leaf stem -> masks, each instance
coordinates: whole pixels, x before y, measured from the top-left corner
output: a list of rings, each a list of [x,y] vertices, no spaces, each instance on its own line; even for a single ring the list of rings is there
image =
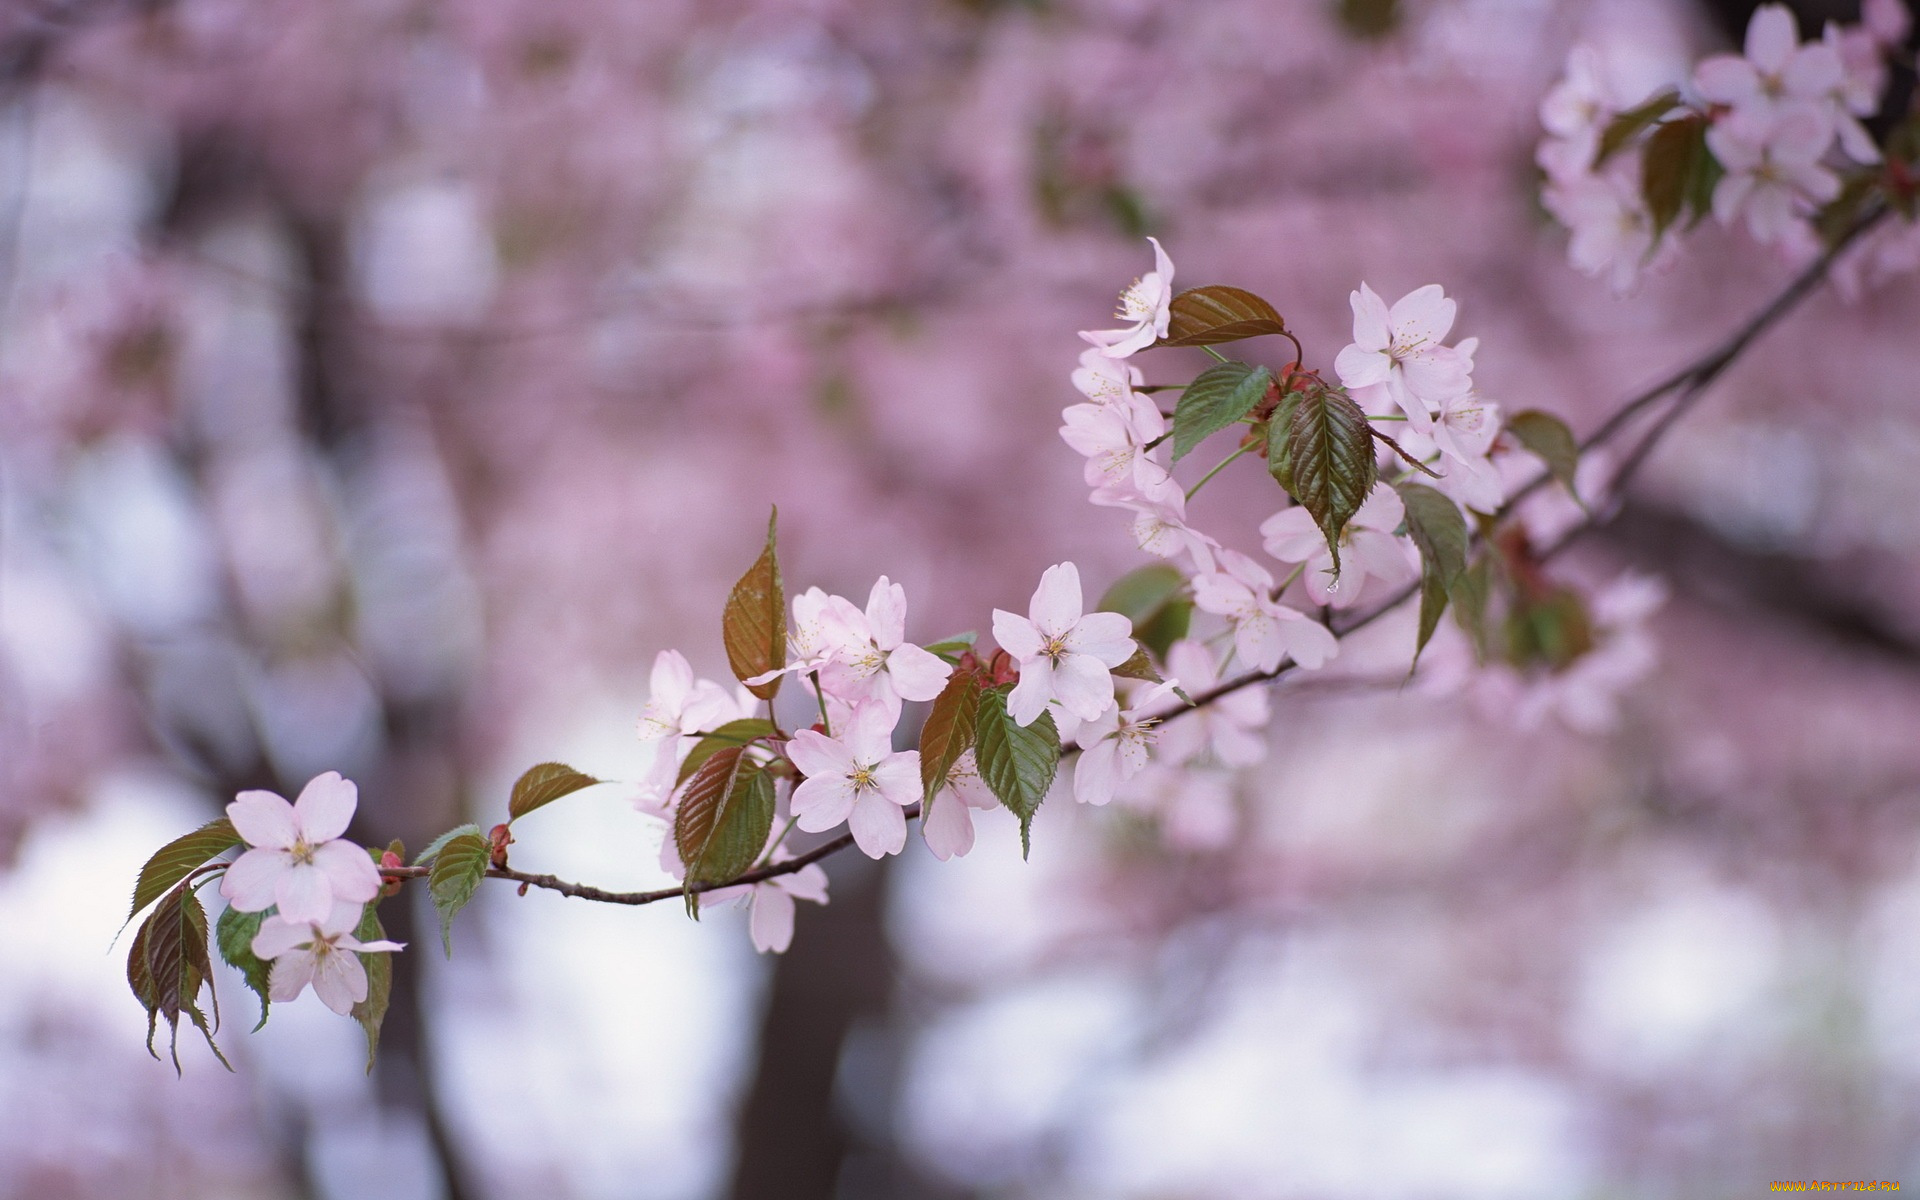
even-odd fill
[[[1226,363],[1232,361],[1219,352],[1215,347],[1208,345],[1201,348],[1220,363]]]
[[[824,699],[824,692],[820,679],[818,669],[809,672],[809,677],[814,687],[821,717],[821,723],[826,737],[833,737],[830,721]]]

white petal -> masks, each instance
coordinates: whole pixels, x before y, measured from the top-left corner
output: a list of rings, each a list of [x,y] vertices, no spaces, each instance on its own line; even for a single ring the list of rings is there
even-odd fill
[[[326,1006],[340,1015],[348,1015],[355,1004],[367,999],[368,983],[364,969],[357,956],[350,951],[336,949],[318,958],[312,982],[315,992]]]
[[[921,767],[919,751],[908,751],[890,755],[876,766],[872,772],[874,781],[882,795],[895,804],[905,807],[918,802],[922,794]]]
[[[276,881],[275,899],[281,915],[290,921],[318,923],[326,919],[332,910],[334,902],[329,878],[319,867],[311,863],[291,863]]]
[[[1090,655],[1068,653],[1063,656],[1053,673],[1053,690],[1063,707],[1086,720],[1095,720],[1114,704],[1113,680],[1108,664]]]
[[[1081,585],[1077,566],[1070,561],[1047,568],[1030,602],[1030,617],[1033,625],[1044,638],[1058,637],[1068,632],[1080,618],[1084,610]]]
[[[834,828],[847,819],[854,806],[855,794],[854,788],[845,776],[815,776],[804,781],[794,791],[791,802],[791,810],[800,829],[809,832],[821,832]]]
[[[249,846],[282,849],[290,849],[298,839],[299,831],[293,807],[283,798],[272,792],[253,790],[239,793],[234,801],[226,806],[227,817]]]
[[[293,805],[296,823],[310,845],[340,837],[345,831],[357,807],[357,786],[335,772],[327,772],[309,781]]]
[[[261,925],[250,945],[253,955],[263,960],[276,960],[311,942],[315,936],[311,924],[291,922],[277,916],[269,916]]]
[[[876,582],[871,591],[865,615],[875,644],[885,650],[898,646],[904,639],[906,604],[903,586],[890,582],[884,574]]]
[[[749,919],[749,932],[754,945],[759,952],[783,953],[791,944],[795,922],[795,902],[792,896],[779,888],[768,886],[757,886],[753,889]]]
[[[314,955],[308,951],[295,951],[273,957],[269,979],[269,996],[275,1002],[287,1002],[296,998],[314,978]]]
[[[1088,655],[1101,660],[1107,667],[1119,667],[1135,652],[1131,621],[1123,613],[1097,612],[1084,615],[1062,642],[1063,646],[1071,653]]]
[[[1008,695],[1006,705],[1008,713],[1019,726],[1031,725],[1045,710],[1048,703],[1053,697],[1054,664],[1046,658],[1038,658],[1022,665],[1020,679]]]
[[[255,912],[267,909],[275,903],[275,892],[280,876],[292,865],[286,851],[267,848],[254,848],[240,855],[226,871],[219,889],[234,908],[242,912]]]
[[[1004,610],[994,609],[993,614],[993,632],[996,643],[1018,662],[1023,664],[1039,655],[1046,639],[1028,619]]]
[[[902,809],[879,793],[866,793],[857,798],[848,820],[849,828],[858,847],[870,857],[876,859],[899,852],[904,848],[906,835],[906,820]]]
[[[1077,802],[1099,806],[1109,803],[1113,797],[1117,782],[1115,764],[1118,742],[1110,737],[1083,751],[1074,769],[1073,792]]]
[[[922,823],[924,838],[929,849],[939,861],[947,861],[954,857],[967,855],[974,843],[975,836],[969,807],[952,788],[940,792]]]
[[[1370,351],[1383,351],[1390,345],[1389,312],[1383,300],[1363,281],[1358,290],[1350,294],[1350,305],[1354,314],[1353,337],[1356,345]]]
[[[384,882],[367,850],[345,840],[334,840],[316,848],[314,852],[314,866],[323,873],[330,883],[330,891],[334,900],[363,904],[375,898]]]
[[[943,690],[954,668],[938,656],[916,645],[902,642],[888,655],[886,672],[891,676],[893,688],[902,699],[914,701],[931,701]]]
[[[786,748],[787,755],[798,769],[810,779],[818,778],[845,777],[855,768],[853,756],[842,742],[812,730],[803,730],[796,733]]]
[[[773,877],[768,883],[798,898],[821,904],[828,904],[828,877],[822,868],[813,863],[787,875]]]

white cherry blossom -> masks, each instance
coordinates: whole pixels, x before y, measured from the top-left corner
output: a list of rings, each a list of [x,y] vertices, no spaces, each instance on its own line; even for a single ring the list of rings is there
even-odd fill
[[[1091,347],[1081,353],[1079,367],[1072,372],[1071,379],[1073,386],[1095,404],[1123,402],[1133,397],[1135,388],[1144,384],[1144,376],[1140,369],[1121,359],[1111,357],[1100,347]]]
[[[1289,656],[1304,669],[1317,669],[1337,654],[1339,645],[1333,634],[1319,622],[1273,598],[1274,578],[1255,561],[1230,549],[1220,551],[1221,572],[1194,576],[1193,584],[1195,604],[1200,610],[1226,617],[1232,626],[1236,653],[1256,669],[1271,673]]]
[[[800,829],[820,833],[846,822],[860,850],[876,859],[899,852],[905,845],[906,825],[903,809],[920,799],[919,752],[894,752],[890,736],[897,716],[883,704],[865,703],[855,708],[850,719],[835,738],[809,729],[797,733],[786,749],[789,757],[806,778],[794,791],[791,808]]]
[[[1166,420],[1145,397],[1134,395],[1108,404],[1076,404],[1063,410],[1060,436],[1072,449],[1086,457],[1083,480],[1092,488],[1118,488],[1141,495],[1164,495],[1172,478],[1166,467],[1145,448],[1167,432]]]
[[[1118,786],[1137,775],[1149,762],[1149,749],[1155,738],[1155,729],[1163,715],[1155,707],[1173,692],[1174,683],[1160,683],[1147,688],[1127,707],[1114,706],[1100,716],[1082,723],[1074,738],[1083,747],[1074,768],[1073,792],[1077,802],[1101,807],[1112,800]]]
[[[1341,381],[1350,391],[1379,387],[1405,413],[1412,428],[1422,432],[1431,426],[1430,407],[1467,388],[1470,364],[1457,351],[1442,345],[1454,322],[1457,304],[1446,297],[1439,284],[1426,285],[1403,297],[1390,308],[1365,282],[1349,298],[1354,315],[1353,340],[1336,358],[1335,369]]]
[[[822,667],[822,682],[829,692],[851,703],[874,699],[897,710],[901,701],[928,701],[937,696],[954,668],[933,653],[904,640],[906,609],[905,589],[882,575],[874,584],[864,613],[847,603],[833,607],[825,616],[823,637],[830,660]]]
[[[297,923],[325,921],[337,901],[362,904],[375,898],[383,881],[366,849],[342,838],[357,806],[357,787],[336,772],[327,772],[309,781],[293,804],[269,791],[242,791],[225,811],[239,836],[251,847],[227,868],[219,891],[240,912],[258,912],[277,905],[280,916]]]
[[[281,915],[268,916],[250,944],[254,956],[271,962],[268,991],[271,1001],[284,1003],[295,999],[310,983],[325,1006],[344,1016],[368,996],[368,979],[356,954],[397,952],[404,949],[404,944],[386,940],[361,943],[353,934],[362,917],[364,904],[343,900],[334,902],[322,919],[294,920]]]
[[[659,815],[665,811],[682,760],[698,739],[693,735],[750,715],[755,701],[743,687],[731,691],[716,682],[696,679],[688,661],[677,651],[669,650],[658,653],[650,677],[650,695],[638,722],[638,740],[655,747],[652,764],[640,782],[635,803],[644,811]]]
[[[1117,319],[1131,323],[1126,329],[1082,332],[1082,337],[1110,358],[1124,359],[1166,335],[1170,319],[1174,266],[1157,239],[1149,237],[1155,255],[1155,269],[1138,279],[1121,294],[1115,315]]]
[[[1266,742],[1260,735],[1271,718],[1267,694],[1261,687],[1243,687],[1162,726],[1158,742],[1160,760],[1171,765],[1187,764],[1209,756],[1230,767],[1250,766],[1266,757]],[[1197,697],[1221,682],[1214,657],[1203,641],[1189,638],[1173,642],[1166,656],[1167,674],[1188,696]]]
[[[824,905],[828,903],[828,876],[818,864],[809,864],[800,870],[754,883],[715,889],[700,894],[698,902],[702,909],[742,901],[749,905],[749,935],[759,953],[783,953],[790,947],[794,931],[797,899]],[[769,861],[774,864],[790,861],[794,856],[783,849],[774,851]],[[768,840],[770,846],[781,834],[777,827]]]
[[[1747,29],[1743,55],[1716,55],[1703,60],[1694,68],[1694,89],[1708,102],[1730,106],[1738,116],[1771,117],[1784,108],[1820,108],[1830,94],[1842,85],[1844,72],[1837,49],[1824,42],[1800,43],[1793,11],[1781,4],[1766,4],[1755,10]]]
[[[975,844],[972,810],[990,810],[999,806],[998,800],[980,777],[973,749],[969,749],[958,758],[948,774],[946,786],[935,795],[933,803],[922,818],[922,832],[929,850],[941,861],[965,856]]]
[[[1840,192],[1840,180],[1820,162],[1831,139],[1831,130],[1822,118],[1806,108],[1743,118],[1739,113],[1715,124],[1707,133],[1708,146],[1726,169],[1712,196],[1713,215],[1725,226],[1744,216],[1749,231],[1756,241],[1768,245],[1786,238],[1805,210],[1833,199]]]
[[[1047,568],[1031,600],[1028,618],[1003,610],[993,610],[994,639],[1020,666],[1020,679],[1006,700],[1009,714],[1021,726],[1030,725],[1056,699],[1066,711],[1085,720],[1095,719],[1115,703],[1111,669],[1122,665],[1135,651],[1130,622],[1124,615],[1104,612],[1084,613],[1080,579],[1076,564],[1069,561]]]

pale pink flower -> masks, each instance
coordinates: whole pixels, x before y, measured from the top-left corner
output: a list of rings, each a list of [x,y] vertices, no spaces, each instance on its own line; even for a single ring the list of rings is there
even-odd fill
[[[1341,570],[1336,585],[1332,555],[1324,535],[1309,512],[1301,506],[1290,507],[1264,521],[1259,528],[1266,551],[1280,562],[1305,564],[1304,583],[1313,602],[1343,608],[1356,604],[1368,578],[1377,578],[1394,587],[1410,581],[1419,571],[1408,543],[1393,535],[1404,519],[1404,508],[1396,491],[1383,481],[1377,484],[1340,534]]]
[[[792,598],[792,618],[788,627],[787,661],[785,665],[750,678],[745,683],[758,685],[787,674],[806,675],[824,666],[834,655],[833,633],[835,629],[859,621],[859,610],[845,597],[829,594],[817,587],[810,587]]]
[[[649,699],[639,719],[637,735],[641,743],[655,746],[653,763],[640,783],[635,803],[643,810],[658,815],[664,811],[684,755],[698,740],[694,735],[749,715],[755,701],[743,688],[731,692],[716,682],[695,679],[690,663],[677,651],[669,650],[658,653],[651,673]]]
[[[363,904],[377,896],[383,881],[366,849],[342,838],[357,806],[357,786],[331,771],[308,782],[293,805],[271,791],[243,791],[226,808],[228,819],[249,847],[226,871],[219,890],[239,912],[257,912],[276,905],[281,916],[293,922],[316,922],[326,919],[337,901]]]
[[[1643,268],[1665,265],[1656,259],[1653,220],[1641,196],[1637,159],[1623,155],[1623,167],[1602,174],[1553,182],[1542,193],[1542,204],[1570,231],[1569,261],[1577,270],[1591,277],[1606,277],[1613,292],[1622,295],[1633,288]]]
[[[1158,744],[1161,760],[1171,765],[1187,764],[1209,756],[1229,767],[1249,766],[1265,758],[1267,744],[1261,735],[1271,715],[1266,690],[1254,685],[1228,693],[1204,707],[1187,712],[1161,727]],[[1168,675],[1189,697],[1197,697],[1221,682],[1214,657],[1203,641],[1187,638],[1172,643],[1166,657]]]
[[[801,830],[821,833],[846,821],[859,849],[874,859],[899,852],[905,845],[906,825],[903,809],[920,799],[919,752],[893,752],[891,736],[897,715],[881,703],[858,705],[836,738],[807,729],[797,733],[787,747],[787,755],[806,778],[794,791],[791,808]]]
[[[905,642],[906,601],[903,588],[882,575],[873,586],[864,614],[849,603],[834,607],[825,618],[824,640],[831,660],[822,668],[822,681],[829,691],[854,704],[870,698],[898,709],[900,701],[929,701],[939,694],[953,670],[951,665],[918,645]]]
[[[1141,549],[1162,558],[1175,559],[1185,555],[1193,570],[1208,571],[1214,570],[1214,553],[1220,545],[1215,539],[1187,523],[1185,496],[1176,485],[1155,498],[1144,497],[1130,490],[1098,489],[1091,498],[1094,504],[1121,507],[1133,512],[1132,532],[1136,543]]]
[[[1274,580],[1270,573],[1247,556],[1231,550],[1221,550],[1219,557],[1223,571],[1195,576],[1193,583],[1195,604],[1200,610],[1226,617],[1232,626],[1236,653],[1256,669],[1271,673],[1289,656],[1304,669],[1317,669],[1337,654],[1339,645],[1333,634],[1319,622],[1273,598]]]
[[[1805,210],[1834,198],[1841,188],[1837,177],[1819,163],[1832,137],[1827,121],[1807,109],[1795,109],[1776,115],[1745,117],[1736,114],[1715,124],[1707,133],[1709,147],[1727,171],[1714,190],[1712,205],[1715,217],[1724,225],[1730,225],[1744,212],[1748,229],[1755,240],[1767,245],[1784,239]]]
[[[1111,357],[1100,347],[1091,347],[1081,353],[1079,367],[1072,372],[1071,379],[1073,386],[1095,404],[1126,402],[1134,396],[1133,389],[1144,384],[1144,376],[1140,369],[1123,360]]]
[[[1110,358],[1124,359],[1166,335],[1170,319],[1174,266],[1156,238],[1148,237],[1155,255],[1155,269],[1138,279],[1121,294],[1116,313],[1116,319],[1133,323],[1127,329],[1083,332],[1082,337]]]
[[[1829,95],[1830,115],[1844,151],[1857,162],[1871,164],[1880,161],[1880,150],[1858,118],[1871,115],[1878,110],[1889,74],[1883,48],[1870,30],[1858,26],[1844,28],[1830,21],[1823,32],[1824,43],[1831,47],[1842,65],[1842,80]]]
[[[795,924],[797,899],[825,905],[828,901],[828,876],[818,864],[809,864],[798,871],[754,883],[715,889],[700,894],[698,903],[702,909],[745,899],[749,907],[749,935],[759,953],[784,953],[791,945]],[[769,861],[778,864],[793,859],[791,853],[781,849],[774,851]],[[781,834],[777,828],[769,838],[769,845]]]
[[[1501,476],[1488,457],[1500,428],[1499,405],[1471,391],[1444,402],[1434,424],[1432,439],[1442,458],[1433,468],[1444,477],[1435,486],[1464,506],[1487,514],[1496,511],[1505,499],[1505,489]]]
[[[1349,298],[1354,313],[1353,340],[1336,358],[1335,371],[1348,390],[1379,388],[1405,413],[1411,426],[1422,433],[1431,425],[1429,407],[1468,387],[1468,364],[1457,351],[1441,345],[1455,320],[1456,305],[1437,284],[1426,285],[1401,298],[1391,308],[1364,282]]]
[[[1578,44],[1569,51],[1565,75],[1547,92],[1539,107],[1539,118],[1550,136],[1539,148],[1535,158],[1551,179],[1558,181],[1584,176],[1592,166],[1603,128],[1619,107],[1606,84],[1599,54],[1590,45]]]
[[[1099,716],[1115,703],[1111,670],[1125,663],[1135,650],[1130,621],[1124,615],[1104,612],[1085,613],[1077,565],[1067,562],[1047,568],[1032,598],[1027,619],[1005,610],[993,610],[993,626],[996,642],[1019,663],[1020,679],[1006,701],[1009,714],[1021,726],[1030,725],[1055,699],[1069,712],[1087,721]]]
[[[1903,46],[1912,28],[1912,18],[1908,6],[1901,0],[1864,0],[1862,7],[1862,24],[1880,45],[1890,50]]]
[[[1140,494],[1163,494],[1172,478],[1166,467],[1145,448],[1167,432],[1165,419],[1146,398],[1138,395],[1106,404],[1079,404],[1063,409],[1060,436],[1072,449],[1086,457],[1084,480],[1089,487],[1129,489]]]
[[[291,920],[282,915],[270,916],[262,923],[250,946],[254,956],[271,962],[268,993],[272,1001],[283,1003],[296,998],[310,984],[326,1007],[344,1016],[367,997],[369,980],[356,954],[397,952],[404,949],[404,944],[386,940],[361,943],[353,934],[363,915],[364,904],[342,900],[334,902],[321,920]]]
[[[1111,801],[1118,786],[1134,777],[1147,765],[1155,729],[1164,714],[1148,712],[1173,692],[1174,683],[1160,683],[1147,688],[1127,707],[1113,706],[1100,716],[1084,722],[1075,735],[1082,749],[1074,768],[1073,791],[1077,802],[1101,807]]]
[[[1843,68],[1835,47],[1824,43],[1800,43],[1793,11],[1781,4],[1766,4],[1755,10],[1746,32],[1744,56],[1718,55],[1704,59],[1694,68],[1694,89],[1708,102],[1730,106],[1737,114],[1770,118],[1782,107],[1820,106],[1828,95],[1842,85]]]
[[[961,755],[949,772],[946,786],[935,795],[933,804],[922,818],[923,837],[930,851],[941,861],[967,855],[975,843],[972,810],[990,810],[998,807],[999,801],[980,777],[973,749],[969,749]]]

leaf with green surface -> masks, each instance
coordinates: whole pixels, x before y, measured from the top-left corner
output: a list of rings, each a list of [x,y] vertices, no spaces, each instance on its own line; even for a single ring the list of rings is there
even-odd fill
[[[1339,541],[1346,525],[1364,501],[1377,480],[1372,431],[1364,411],[1339,387],[1316,385],[1299,394],[1298,402],[1282,408],[1288,415],[1284,454],[1291,483],[1289,493],[1310,513],[1328,541],[1335,579],[1340,571]]]
[[[1117,677],[1139,680],[1152,683],[1162,683],[1164,679],[1154,666],[1144,647],[1138,647],[1128,659],[1119,666],[1111,669],[1111,674]]]
[[[1397,487],[1406,513],[1408,531],[1420,553],[1422,566],[1421,597],[1415,663],[1433,634],[1449,602],[1450,591],[1464,571],[1468,541],[1467,527],[1458,507],[1449,497],[1426,485],[1406,481]]]
[[[244,844],[227,817],[221,817],[169,843],[154,854],[140,870],[133,897],[128,921],[195,870],[226,850]]]
[[[128,983],[149,1014],[148,1048],[154,1056],[153,1041],[159,1019],[165,1019],[170,1031],[170,1055],[178,1073],[180,1069],[177,1044],[179,1018],[184,1012],[202,1032],[218,1059],[232,1069],[213,1041],[209,1027],[197,1004],[198,993],[212,976],[205,911],[190,887],[183,883],[166,893],[136,934],[128,962]]]
[[[1554,672],[1564,669],[1593,648],[1594,640],[1590,617],[1580,595],[1569,587],[1552,587],[1539,594],[1517,600],[1507,616],[1505,631],[1507,660],[1519,668],[1542,667]]]
[[[1055,777],[1061,755],[1059,733],[1050,713],[1044,713],[1028,726],[1020,727],[1006,710],[1006,701],[1013,685],[1005,685],[982,692],[978,709],[975,752],[981,779],[1002,803],[1020,819],[1023,857],[1030,851],[1030,826]]]
[[[1173,459],[1178,461],[1213,433],[1233,426],[1253,411],[1273,384],[1273,374],[1269,368],[1230,360],[1202,372],[1184,392],[1174,412],[1173,423],[1174,446]]]
[[[1580,454],[1578,443],[1568,426],[1559,418],[1543,411],[1530,409],[1512,415],[1505,420],[1503,428],[1510,433],[1528,450],[1544,462],[1552,476],[1578,498],[1575,486]]]
[[[1677,90],[1668,89],[1657,93],[1641,104],[1620,113],[1609,122],[1602,134],[1593,167],[1595,169],[1682,103]]]
[[[352,1006],[350,1014],[363,1027],[368,1043],[367,1072],[372,1072],[385,1013],[389,1007],[392,982],[392,962],[389,952],[357,954],[366,975],[368,987],[366,999]],[[385,940],[386,934],[377,916],[377,902],[367,904],[353,936],[362,943]]]
[[[1157,343],[1163,346],[1199,346],[1214,345],[1264,335],[1277,335],[1286,332],[1284,321],[1271,304],[1254,293],[1228,286],[1207,286],[1184,291],[1171,298],[1168,335]]]
[[[980,687],[974,672],[956,672],[951,675],[942,691],[933,701],[920,735],[919,749],[923,794],[923,821],[936,795],[945,785],[955,763],[975,743]]]
[[[522,774],[510,791],[509,822],[572,793],[602,782],[563,763],[549,762],[535,765]]]
[[[261,1007],[260,1019],[253,1030],[258,1031],[267,1021],[270,1002],[270,963],[255,956],[250,945],[269,913],[265,910],[246,914],[229,906],[216,924],[215,938],[223,960],[241,972],[248,987],[258,996]]]
[[[1129,572],[1107,589],[1097,606],[1100,611],[1117,612],[1128,617],[1133,626],[1133,637],[1163,659],[1172,644],[1188,634],[1194,605],[1186,591],[1187,579],[1176,567],[1164,562],[1156,562]]]
[[[465,836],[472,836],[485,840],[487,835],[477,824],[463,824],[443,833],[435,838],[414,858],[413,866],[419,866],[436,859],[440,852],[454,839]]]
[[[786,604],[777,554],[777,509],[769,521],[766,545],[761,555],[735,585],[728,598],[723,615],[723,640],[731,669],[742,682],[784,666],[787,639]],[[763,700],[770,700],[778,692],[782,679],[777,677],[760,684],[747,684],[749,692]]]
[[[1691,115],[1659,125],[1647,140],[1642,156],[1642,194],[1652,220],[1654,238],[1658,239],[1702,192],[1703,183],[1718,166],[1706,143],[1707,119],[1703,116]],[[1710,206],[1711,183],[1706,183],[1705,195]]]
[[[729,722],[705,734],[689,752],[676,777],[676,785],[683,783],[714,754],[729,747],[743,747],[754,741],[775,736],[778,731],[771,721],[763,718],[745,718]]]
[[[435,854],[429,876],[429,892],[439,915],[445,953],[451,959],[451,923],[454,915],[470,901],[489,865],[491,850],[490,839],[477,831],[470,833],[459,833],[448,840]]]
[[[689,778],[675,815],[674,841],[685,868],[686,899],[690,915],[698,916],[694,885],[726,883],[751,868],[766,844],[776,812],[772,777],[739,746],[717,751]]]
[[[968,631],[925,645],[924,649],[935,654],[951,664],[957,664],[961,655],[973,649],[979,635],[974,631]]]
[[[1455,620],[1472,642],[1477,663],[1484,665],[1488,651],[1487,614],[1493,589],[1493,564],[1490,556],[1483,555],[1474,561],[1460,574],[1450,592]]]

